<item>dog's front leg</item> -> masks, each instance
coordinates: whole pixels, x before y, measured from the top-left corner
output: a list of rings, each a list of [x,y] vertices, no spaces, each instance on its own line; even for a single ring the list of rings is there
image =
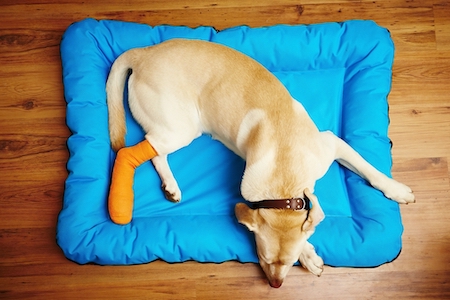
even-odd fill
[[[307,241],[302,252],[299,257],[299,260],[302,266],[313,274],[317,276],[319,276],[322,274],[323,270],[324,263],[322,259],[316,252],[314,246]]]
[[[167,199],[173,202],[181,202],[181,192],[171,170],[167,160],[167,155],[161,155],[153,158],[152,162],[156,170],[159,175],[162,182],[162,189]]]
[[[333,144],[336,152],[335,159],[342,165],[364,178],[375,188],[383,192],[385,196],[399,203],[411,203],[415,201],[414,195],[409,187],[383,174],[370,164],[358,153],[344,141],[330,132],[322,132],[323,139]]]

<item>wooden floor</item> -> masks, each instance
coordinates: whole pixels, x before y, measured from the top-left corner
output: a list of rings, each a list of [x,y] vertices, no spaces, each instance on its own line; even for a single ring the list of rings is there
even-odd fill
[[[114,298],[137,299],[347,299],[450,298],[450,219],[448,211],[450,204],[449,164],[450,158],[450,0],[382,0],[378,1],[326,0],[241,0],[219,1],[210,0],[172,1],[150,0],[128,1],[117,0],[101,1],[51,0],[0,0],[0,298],[17,299]],[[194,262],[175,264],[156,262],[144,265],[122,267],[89,265],[81,266],[67,260],[54,241],[57,216],[61,208],[68,155],[66,141],[70,134],[66,126],[59,45],[64,30],[72,23],[87,17],[133,21],[154,25],[163,24],[196,26],[209,25],[222,29],[237,25],[263,26],[277,24],[305,24],[356,19],[371,19],[390,30],[396,47],[392,92],[389,97],[391,122],[390,135],[393,141],[394,177],[412,186],[418,202],[401,208],[405,227],[402,254],[392,263],[370,269],[326,268],[322,277],[317,278],[298,267],[292,269],[281,289],[271,289],[258,265],[232,262],[220,264],[202,264]]]

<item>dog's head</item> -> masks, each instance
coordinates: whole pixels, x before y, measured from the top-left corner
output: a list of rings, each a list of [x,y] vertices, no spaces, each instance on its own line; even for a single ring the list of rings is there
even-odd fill
[[[312,209],[308,211],[304,210],[297,211],[286,209],[252,209],[242,203],[237,204],[235,208],[236,216],[239,222],[247,226],[249,230],[254,232],[259,260],[261,266],[268,279],[271,286],[277,288],[281,286],[288,272],[294,264],[298,261],[307,240],[314,231],[315,226],[323,220],[324,215],[316,196],[305,190],[305,195],[312,201]]]

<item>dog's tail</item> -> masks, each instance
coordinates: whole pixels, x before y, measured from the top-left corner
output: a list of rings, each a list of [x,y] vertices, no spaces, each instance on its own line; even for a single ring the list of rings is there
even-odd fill
[[[124,104],[123,98],[125,83],[130,70],[132,67],[132,54],[129,52],[125,52],[116,59],[111,68],[106,85],[107,102],[109,119],[109,130],[112,149],[113,148],[116,152],[125,146],[125,142],[126,126]]]

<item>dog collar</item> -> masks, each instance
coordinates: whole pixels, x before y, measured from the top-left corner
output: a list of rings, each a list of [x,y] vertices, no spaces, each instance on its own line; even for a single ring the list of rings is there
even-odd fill
[[[279,199],[269,200],[263,200],[251,203],[253,209],[266,208],[281,209],[302,210],[304,209],[309,210],[310,208],[310,201],[306,194],[304,198]]]

